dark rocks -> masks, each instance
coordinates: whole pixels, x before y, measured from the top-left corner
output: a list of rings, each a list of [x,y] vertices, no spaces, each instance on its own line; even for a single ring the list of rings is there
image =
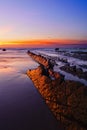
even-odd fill
[[[5,47],[3,50],[2,48],[2,51],[6,51]]]
[[[84,71],[80,68],[75,67],[77,66],[71,66],[68,64],[69,65],[65,64],[67,65],[60,67],[60,69],[67,72],[77,76],[80,78],[87,80],[87,72],[82,72]]]
[[[55,48],[55,51],[59,51],[59,48]]]
[[[82,67],[86,69],[87,69],[87,65],[79,65]]]
[[[79,54],[87,54],[87,52],[81,51],[73,51],[70,53]]]
[[[64,63],[68,63],[67,59],[65,58],[61,58],[57,57],[57,61],[60,61]]]
[[[86,61],[87,61],[87,50],[86,52],[80,51],[74,51],[70,53],[68,53],[68,52],[63,55],[76,58]]]

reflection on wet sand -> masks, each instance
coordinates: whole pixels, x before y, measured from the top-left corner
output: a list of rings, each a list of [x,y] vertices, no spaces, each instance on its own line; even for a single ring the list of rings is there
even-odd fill
[[[0,130],[37,130],[35,129],[42,130],[60,130],[62,129],[60,125],[56,120],[52,114],[49,110],[44,101],[33,85],[32,81],[28,78],[26,74],[26,70],[35,68],[39,65],[31,59],[27,54],[23,52],[23,53],[16,51],[17,52],[7,51],[0,55]]]

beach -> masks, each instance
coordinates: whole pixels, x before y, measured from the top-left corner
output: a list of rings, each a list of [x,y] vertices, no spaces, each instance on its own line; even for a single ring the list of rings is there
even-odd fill
[[[44,100],[37,90],[34,86],[32,82],[28,77],[26,74],[27,71],[30,67],[30,69],[34,69],[38,67],[38,63],[34,62],[27,54],[27,51],[25,50],[7,50],[6,52],[2,52],[0,49],[0,129],[3,130],[30,130],[28,129],[34,130],[38,129],[39,130],[57,130],[58,128],[61,130],[62,130],[60,123],[58,123],[52,113],[47,106]]]
[[[87,103],[87,82],[85,74],[86,72],[86,67],[83,66],[85,66],[87,61],[85,61],[81,59],[73,59],[65,56],[66,52],[55,52],[55,48],[51,49],[30,49],[28,52],[28,49],[8,49],[5,51],[0,50],[0,129],[5,130],[5,129],[10,130],[26,130],[30,129],[35,130],[35,129],[46,130],[75,130],[73,129],[86,130],[87,128],[87,123],[86,125],[87,119],[87,115],[86,111],[87,107],[86,101]],[[62,69],[60,68],[64,66],[64,67],[67,66],[70,70]],[[82,70],[78,70],[78,66],[82,66],[81,67]],[[72,69],[72,68],[76,64],[76,68]],[[78,75],[78,71],[80,72],[81,76]]]
[[[46,58],[46,54],[45,56],[42,56],[39,52],[39,54],[32,53],[35,51],[32,52],[28,51],[28,55],[38,63],[39,63],[40,66],[36,69],[30,70],[27,71],[27,75],[29,76],[40,93],[45,100],[47,105],[48,105],[50,109],[53,113],[58,121],[61,121],[65,127],[66,130],[72,130],[77,129],[82,130],[86,130],[87,126],[86,122],[87,122],[87,115],[86,111],[87,107],[86,103],[87,99],[87,94],[86,96],[87,90],[87,86],[85,86],[82,83],[70,80],[66,80],[64,79],[64,75],[62,75],[59,73],[53,70],[53,68],[55,64],[55,62],[51,61],[51,57],[50,59]]]
[[[0,0],[0,130],[87,130],[87,0]]]

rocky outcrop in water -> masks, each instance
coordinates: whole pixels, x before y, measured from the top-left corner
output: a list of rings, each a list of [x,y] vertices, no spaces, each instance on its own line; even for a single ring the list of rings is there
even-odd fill
[[[64,76],[59,74],[59,73],[53,71],[53,65],[45,58],[39,55],[33,54],[35,53],[28,52],[29,56],[31,56],[34,60],[40,64],[41,65],[37,68],[33,70],[29,70],[28,69],[27,74],[31,79],[36,87],[39,91],[42,96],[45,100],[50,109],[56,117],[56,118],[62,122],[65,127],[66,130],[86,130],[87,128],[87,87],[82,84],[81,83],[67,80],[64,80]]]
[[[2,51],[6,51],[5,47],[4,49],[3,47]]]
[[[85,71],[84,73],[83,70],[80,68],[75,67],[77,66],[71,66],[68,64],[69,65],[65,64],[67,65],[60,67],[60,69],[67,72],[72,74],[73,75],[78,76],[80,78],[87,80],[87,72]]]
[[[74,51],[70,53],[68,53],[68,52],[63,55],[67,56],[72,57],[86,61],[87,61],[87,50],[86,52],[80,51]],[[85,47],[85,49],[86,49],[86,48]]]

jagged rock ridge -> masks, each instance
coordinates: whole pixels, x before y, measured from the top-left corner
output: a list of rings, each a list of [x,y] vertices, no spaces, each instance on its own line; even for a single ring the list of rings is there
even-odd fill
[[[41,65],[37,68],[33,70],[29,70],[28,69],[27,74],[31,79],[36,87],[39,91],[41,95],[42,95],[46,102],[49,107],[58,120],[60,120],[64,125],[66,130],[78,130],[76,129],[82,130],[86,130],[87,128],[87,87],[82,84],[78,82],[66,80],[64,78],[64,76],[63,76],[58,73],[53,71],[53,64],[51,64],[51,62],[42,56],[41,55],[37,55],[31,52],[28,52],[29,56],[31,56],[34,60],[40,64]]]

